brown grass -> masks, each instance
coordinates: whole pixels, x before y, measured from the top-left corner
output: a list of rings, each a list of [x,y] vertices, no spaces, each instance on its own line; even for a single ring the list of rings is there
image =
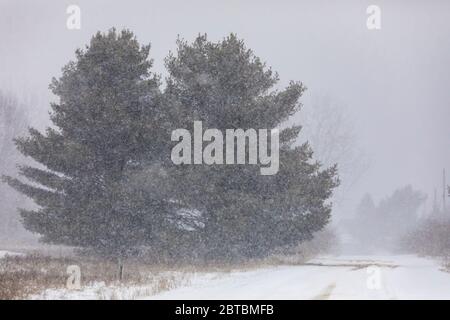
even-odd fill
[[[450,273],[450,257],[446,257],[445,259],[444,257],[443,266],[443,271]]]
[[[70,257],[58,258],[34,254],[23,256],[7,256],[0,260],[0,300],[21,299],[25,299],[31,295],[40,293],[47,289],[60,289],[65,288],[68,277],[66,273],[68,265],[78,265],[81,270],[81,281],[83,287],[96,282],[104,282],[106,286],[132,286],[134,285],[139,286],[151,284],[151,291],[154,293],[170,289],[176,286],[176,279],[168,273],[163,275],[162,272],[168,269],[161,266],[156,266],[133,260],[126,261],[123,278],[120,284],[117,280],[117,264],[113,261],[95,257]],[[144,292],[137,291],[134,295],[142,295]],[[141,288],[140,291],[149,291],[149,288]],[[115,296],[109,296],[112,300]]]
[[[124,274],[121,282],[117,282],[117,273],[118,269],[116,261],[87,255],[74,255],[73,249],[55,247],[48,251],[28,249],[26,255],[18,256],[6,256],[0,260],[0,300],[9,299],[26,299],[33,295],[39,295],[49,289],[64,289],[68,278],[67,267],[71,265],[76,265],[80,267],[82,289],[93,284],[102,282],[106,286],[99,289],[96,299],[133,299],[147,296],[174,288],[189,281],[189,276],[196,273],[214,273],[218,276],[234,271],[246,271],[279,265],[304,265],[309,259],[322,252],[326,251],[333,236],[328,232],[309,242],[303,244],[289,253],[282,252],[260,259],[253,259],[230,263],[205,261],[174,262],[162,262],[145,255],[140,257],[124,261]]]
[[[67,267],[71,265],[76,265],[80,267],[82,289],[95,283],[103,282],[105,287],[99,288],[95,298],[100,299],[136,299],[172,289],[189,282],[190,275],[197,273],[215,273],[219,276],[235,271],[245,271],[282,264],[300,264],[304,261],[303,257],[276,255],[263,259],[248,260],[244,262],[227,264],[211,262],[201,262],[181,265],[153,264],[145,258],[124,260],[124,274],[121,282],[117,282],[117,265],[115,261],[97,257],[87,256],[70,256],[58,257],[36,253],[31,253],[23,256],[6,256],[0,260],[0,300],[26,299],[33,295],[45,298],[42,294],[48,289],[64,289],[68,278]],[[121,290],[126,286],[128,290]]]

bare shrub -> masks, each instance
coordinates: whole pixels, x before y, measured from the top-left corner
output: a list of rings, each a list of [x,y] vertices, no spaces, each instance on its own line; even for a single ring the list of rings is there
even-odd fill
[[[274,265],[285,264],[294,265],[303,264],[308,260],[320,254],[328,254],[336,252],[339,248],[339,239],[335,230],[331,228],[327,228],[315,234],[313,239],[304,242],[292,249],[280,250],[280,252],[267,257],[264,261],[269,264]]]
[[[406,250],[414,252],[425,256],[450,257],[450,218],[440,218],[432,217],[421,221],[415,229],[402,239],[402,247]]]

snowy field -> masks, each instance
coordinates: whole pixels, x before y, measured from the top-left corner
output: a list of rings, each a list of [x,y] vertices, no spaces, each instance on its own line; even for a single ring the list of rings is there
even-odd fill
[[[20,253],[12,252],[10,251],[0,250],[0,259],[6,256],[12,256],[23,255]]]
[[[81,290],[51,289],[30,297],[32,299],[196,299],[298,299],[450,299],[450,273],[445,271],[440,263],[434,260],[407,255],[389,256],[326,256],[314,259],[303,265],[296,265],[269,267],[248,271],[216,272],[171,275],[173,281],[167,288],[160,290],[151,285],[135,287],[127,286],[107,286],[102,283],[96,283],[90,286],[85,286]]]
[[[238,272],[216,279],[211,279],[211,274],[194,280],[189,287],[182,287],[153,296],[148,299],[450,299],[450,273],[443,271],[439,263],[432,260],[406,255],[404,256],[353,256],[325,257],[312,260],[307,265],[293,266],[283,266],[247,272]]]

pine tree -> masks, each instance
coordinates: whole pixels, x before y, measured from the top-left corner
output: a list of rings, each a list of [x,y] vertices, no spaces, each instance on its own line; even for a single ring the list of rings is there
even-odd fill
[[[279,127],[300,108],[299,99],[306,88],[300,83],[292,82],[284,91],[272,91],[279,78],[233,35],[218,43],[209,42],[205,36],[199,36],[192,45],[179,40],[177,55],[170,55],[165,62],[169,72],[166,90],[162,94],[159,89],[159,78],[150,72],[149,46],[140,47],[131,32],[112,30],[106,34],[97,33],[85,49],[76,51],[76,60],[66,66],[60,79],[53,79],[51,89],[60,101],[52,105],[51,119],[54,125],[43,133],[31,128],[28,136],[16,139],[18,150],[38,162],[40,166],[21,166],[20,173],[28,182],[10,177],[3,177],[8,184],[33,199],[39,208],[33,211],[21,210],[25,228],[43,236],[45,242],[87,248],[122,259],[141,246],[153,246],[171,250],[191,248],[196,256],[205,249],[208,258],[225,258],[262,256],[277,248],[290,247],[312,237],[313,233],[323,228],[330,219],[331,205],[328,201],[334,188],[338,183],[336,166],[324,169],[312,157],[313,153],[308,144],[294,145],[301,126],[295,126],[281,130],[280,169],[275,176],[260,176],[260,165],[231,165],[175,166],[170,161],[170,131],[191,126],[194,120],[201,120],[207,128],[228,129],[270,129]]]
[[[280,131],[280,168],[278,174],[271,176],[260,176],[260,165],[186,165],[174,166],[171,171],[178,182],[174,196],[188,208],[194,208],[200,212],[198,231],[201,235],[201,241],[207,249],[207,257],[224,259],[238,257],[262,256],[277,248],[293,246],[312,237],[313,233],[323,228],[330,220],[331,204],[327,202],[338,183],[336,165],[323,170],[320,164],[312,159],[312,151],[308,144],[293,146],[301,127],[293,126]],[[179,40],[176,54],[171,54],[166,60],[169,76],[165,97],[172,110],[178,128],[192,128],[193,120],[202,121],[204,128],[231,129],[271,129],[279,127],[292,115],[300,110],[299,100],[305,89],[302,83],[292,82],[285,90],[279,91],[272,90],[278,81],[278,76],[247,48],[235,35],[231,35],[217,43],[209,42],[206,36],[199,36],[192,44]]]
[[[33,211],[22,210],[21,214],[26,228],[41,235],[44,242],[87,248],[122,259],[142,245],[150,245],[155,238],[164,218],[164,211],[167,205],[161,194],[148,192],[150,188],[157,189],[154,182],[143,191],[142,174],[153,175],[157,182],[159,174],[153,165],[158,162],[163,148],[163,117],[159,77],[150,72],[152,62],[148,59],[150,46],[140,46],[132,33],[125,30],[118,33],[113,29],[106,33],[97,33],[85,49],[76,51],[76,59],[65,66],[61,78],[52,80],[50,88],[60,100],[52,105],[51,119],[54,124],[43,133],[31,128],[28,136],[16,139],[17,148],[22,153],[38,162],[40,166],[21,166],[20,172],[29,182],[9,177],[3,177],[8,184],[33,199],[39,208]]]
[[[365,217],[367,219],[376,219],[377,217],[376,208],[375,204],[371,195],[367,193],[363,197],[357,207],[356,212],[357,216],[361,217]]]
[[[350,232],[364,250],[393,250],[398,249],[402,238],[416,227],[419,220],[419,210],[427,197],[420,191],[414,189],[408,185],[396,190],[390,195],[382,200],[376,205],[370,195],[365,195],[358,206],[355,218],[350,223],[351,227]]]

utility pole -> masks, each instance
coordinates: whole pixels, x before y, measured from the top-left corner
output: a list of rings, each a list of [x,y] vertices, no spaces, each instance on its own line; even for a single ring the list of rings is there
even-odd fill
[[[438,213],[439,211],[439,206],[437,198],[437,190],[438,189],[434,188],[434,192],[433,205],[433,213]]]
[[[446,210],[446,198],[447,194],[446,193],[447,189],[446,180],[446,176],[445,167],[443,170],[443,191],[442,195],[443,203],[443,210],[444,214]]]

